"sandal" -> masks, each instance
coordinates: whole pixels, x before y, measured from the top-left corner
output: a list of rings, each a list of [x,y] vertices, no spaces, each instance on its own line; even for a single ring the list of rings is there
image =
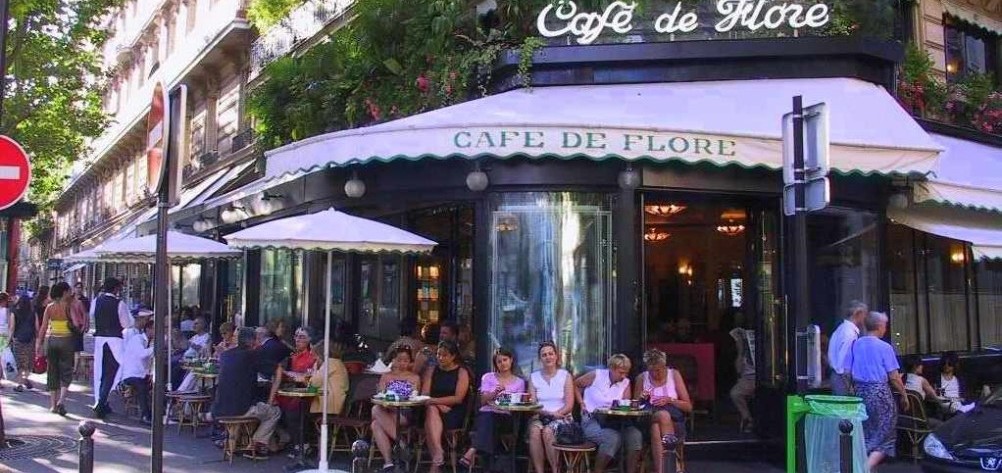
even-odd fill
[[[468,471],[472,470],[472,464],[471,460],[464,456],[458,460],[458,464],[464,471]]]
[[[67,413],[67,412],[63,404],[58,404],[56,408],[56,413],[61,416],[66,417]]]

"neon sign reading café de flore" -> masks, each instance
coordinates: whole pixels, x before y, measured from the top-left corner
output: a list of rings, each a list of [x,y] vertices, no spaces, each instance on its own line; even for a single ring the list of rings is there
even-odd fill
[[[796,29],[819,28],[830,22],[830,7],[824,3],[768,0],[716,0],[716,11],[719,17],[714,26],[716,32],[725,33],[741,29],[756,31],[761,29],[770,30],[786,27]],[[580,11],[574,0],[561,0],[550,3],[537,16],[537,29],[543,37],[574,36],[577,43],[584,45],[592,43],[606,28],[618,34],[626,34],[634,28],[634,13],[638,3],[617,0],[607,5],[603,11]],[[676,2],[674,7],[655,17],[653,27],[658,33],[689,33],[697,29],[701,23],[699,15],[696,11],[683,11],[682,2]]]

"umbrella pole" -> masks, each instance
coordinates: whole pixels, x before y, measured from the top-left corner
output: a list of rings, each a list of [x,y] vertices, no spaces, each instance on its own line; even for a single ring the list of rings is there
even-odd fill
[[[324,364],[326,368],[323,381],[323,394],[322,415],[319,460],[319,470],[323,472],[328,472],[327,450],[328,448],[328,425],[327,421],[328,411],[328,399],[329,395],[328,382],[329,372],[331,368],[329,364],[330,350],[330,307],[332,295],[331,285],[332,277],[332,271],[333,251],[327,251],[327,269],[325,281],[325,292],[324,319],[325,323],[324,328]]]

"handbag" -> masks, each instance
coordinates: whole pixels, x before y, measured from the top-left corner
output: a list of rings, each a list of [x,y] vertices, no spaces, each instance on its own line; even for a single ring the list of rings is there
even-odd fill
[[[39,355],[35,357],[32,372],[35,374],[44,374],[47,370],[47,358],[43,355]]]
[[[556,443],[564,445],[574,445],[583,443],[585,441],[583,429],[579,423],[575,422],[562,422],[557,426],[555,438]]]

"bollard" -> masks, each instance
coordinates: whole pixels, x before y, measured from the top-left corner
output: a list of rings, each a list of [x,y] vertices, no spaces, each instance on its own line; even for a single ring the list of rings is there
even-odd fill
[[[353,458],[351,469],[352,473],[365,473],[367,464],[370,447],[369,443],[362,439],[354,441],[351,447]]]
[[[78,431],[82,437],[79,439],[78,452],[79,459],[78,466],[78,473],[93,473],[94,469],[94,444],[92,436],[96,429],[95,425],[90,421],[81,421],[78,427]]]
[[[853,444],[851,434],[853,429],[853,425],[851,421],[844,419],[839,422],[840,438],[840,473],[853,473]]]
[[[662,437],[662,443],[664,450],[662,458],[663,473],[676,473],[677,469],[677,449],[681,440],[675,434],[667,434]]]

